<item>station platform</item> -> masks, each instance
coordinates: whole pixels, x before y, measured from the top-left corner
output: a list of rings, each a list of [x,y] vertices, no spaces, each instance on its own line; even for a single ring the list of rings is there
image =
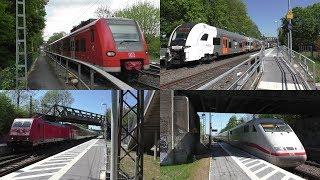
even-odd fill
[[[260,179],[265,180],[299,180],[304,179],[276,166],[254,156],[230,145],[225,143],[213,143],[213,156],[210,162],[209,180],[223,180],[227,179],[232,180],[247,180],[251,179],[256,180]]]
[[[16,180],[20,179],[27,180],[54,180],[58,179],[65,180],[80,180],[95,179],[97,180],[104,176],[106,170],[105,166],[106,162],[106,147],[104,139],[93,139],[86,142],[50,157],[31,165],[12,173],[0,178],[2,180]]]
[[[277,49],[273,48],[267,53],[262,62],[263,66],[263,72],[259,82],[256,89],[259,90],[304,90],[305,88],[301,79],[295,72],[291,66],[284,60],[284,56],[281,52],[277,53]]]

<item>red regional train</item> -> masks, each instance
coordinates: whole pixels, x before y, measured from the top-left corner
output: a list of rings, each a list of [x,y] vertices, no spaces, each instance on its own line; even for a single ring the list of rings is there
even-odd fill
[[[98,136],[95,132],[82,128],[72,124],[59,124],[54,122],[50,122],[43,120],[40,116],[35,118],[19,118],[14,120],[10,130],[9,135],[7,142],[7,145],[12,147],[21,146],[37,146],[43,144],[62,141],[67,140],[81,139],[93,137]]]
[[[52,52],[68,57],[86,62],[97,66],[108,72],[118,72],[116,73],[132,72],[149,68],[149,57],[146,42],[142,32],[136,21],[130,19],[118,18],[103,18],[99,19],[90,19],[84,22],[72,29],[70,34],[46,46],[46,50]]]

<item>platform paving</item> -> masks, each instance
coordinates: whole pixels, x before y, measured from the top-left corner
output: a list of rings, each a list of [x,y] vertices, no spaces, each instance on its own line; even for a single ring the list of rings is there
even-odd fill
[[[213,155],[210,164],[210,180],[222,180],[226,179],[235,180],[244,180],[248,179],[259,180],[257,179],[274,180],[288,179],[293,180],[299,180],[304,179],[291,173],[270,163],[256,157],[246,152],[225,143],[213,143]]]
[[[10,174],[0,178],[2,180],[16,180],[20,179],[27,180],[54,180],[58,179],[65,180],[79,180],[96,179],[100,179],[101,172],[105,172],[106,157],[105,156],[106,152],[106,148],[105,143],[103,139],[93,139],[72,148],[50,157],[31,165]]]
[[[281,52],[277,53],[277,49],[274,48],[267,52],[265,57],[262,62],[263,64],[263,72],[259,82],[256,89],[261,90],[304,90],[305,88],[301,79],[295,72],[291,66],[284,60],[284,56]],[[291,74],[296,74],[296,78]]]

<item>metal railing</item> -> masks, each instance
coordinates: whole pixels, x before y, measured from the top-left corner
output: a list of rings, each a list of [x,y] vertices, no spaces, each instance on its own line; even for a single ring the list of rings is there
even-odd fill
[[[280,48],[282,52],[282,53],[285,57],[284,59],[296,70],[307,84],[309,87],[309,89],[314,89],[316,88],[315,83],[316,85],[316,79],[317,75],[316,68],[316,63],[312,60],[305,56],[293,50],[292,51],[292,59],[290,63],[289,56],[289,51],[288,47],[284,46],[281,46]]]
[[[236,76],[236,71],[239,71],[240,68],[250,63],[250,67],[246,69],[246,70],[243,74],[242,71],[240,77],[235,80],[231,85],[227,86],[226,90],[239,90],[243,89],[246,84],[249,80],[256,73],[258,78],[262,74],[263,70],[262,65],[262,60],[265,56],[264,51],[265,51],[265,47],[263,46],[259,52],[243,62],[239,64],[213,80],[197,89],[198,90],[206,90],[218,83],[229,76]]]
[[[43,116],[46,120],[51,121],[71,122],[73,122],[81,124],[102,125],[106,118],[104,115],[94,113],[82,110],[64,106],[55,104],[44,114],[38,113],[38,116]],[[110,125],[110,122],[105,122]]]
[[[124,82],[100,68],[88,63],[75,59],[70,58],[62,55],[47,51],[45,51],[48,56],[55,62],[55,65],[58,65],[62,67],[66,72],[64,73],[68,74],[69,73],[76,77],[80,83],[84,84],[84,85],[86,89],[93,89],[95,80],[94,79],[94,73],[98,73],[113,84],[117,89],[124,90],[131,90],[135,89],[133,88]],[[83,66],[88,67],[90,70],[90,86],[88,86],[85,82],[82,77],[81,68]],[[69,67],[70,62],[76,63],[78,68],[78,72],[77,74],[73,73]],[[63,65],[62,60],[65,60],[65,66]],[[66,78],[67,82],[68,82],[68,77]]]

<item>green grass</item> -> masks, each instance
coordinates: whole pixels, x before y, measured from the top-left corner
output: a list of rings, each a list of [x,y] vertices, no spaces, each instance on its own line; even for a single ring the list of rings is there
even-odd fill
[[[178,180],[195,179],[195,177],[200,179],[205,178],[202,176],[207,176],[208,172],[206,171],[209,169],[208,164],[209,160],[203,159],[201,160],[197,160],[191,163],[185,164],[175,165],[165,166],[161,166],[160,168],[161,178],[159,179],[168,180]],[[202,170],[205,170],[205,172],[201,173],[202,172],[198,172]]]

